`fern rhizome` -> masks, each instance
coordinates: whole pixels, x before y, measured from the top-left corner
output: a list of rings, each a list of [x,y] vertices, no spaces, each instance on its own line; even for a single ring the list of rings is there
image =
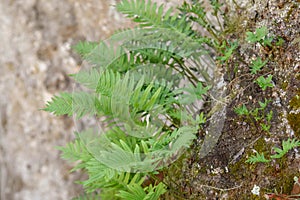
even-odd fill
[[[167,10],[161,5],[143,0],[122,0],[116,7],[119,11],[140,25],[136,29],[117,32],[109,40],[98,42],[80,42],[74,48],[89,64],[90,68],[82,70],[78,73],[71,76],[80,84],[85,87],[85,90],[61,94],[52,98],[44,110],[60,115],[76,116],[77,119],[85,117],[95,117],[99,126],[76,132],[76,140],[59,149],[63,152],[62,157],[72,161],[81,161],[73,170],[84,169],[90,177],[82,183],[87,194],[104,199],[121,199],[152,200],[157,199],[169,189],[164,180],[163,170],[169,166],[189,147],[208,117],[218,119],[220,124],[224,109],[216,104],[223,95],[217,94],[219,89],[216,85],[215,65],[212,56],[216,55],[218,45],[222,50],[221,39],[221,27],[211,25],[206,15],[205,9],[200,2],[191,4],[185,3],[176,11],[171,8]],[[203,157],[213,147],[217,140],[219,127],[210,127],[214,135],[203,142]],[[204,101],[211,101],[210,105],[217,109],[205,116],[201,110]],[[216,1],[212,1],[213,14],[219,12],[220,4]],[[203,27],[204,33],[195,30],[192,24],[197,24]],[[218,14],[213,15],[218,19]]]

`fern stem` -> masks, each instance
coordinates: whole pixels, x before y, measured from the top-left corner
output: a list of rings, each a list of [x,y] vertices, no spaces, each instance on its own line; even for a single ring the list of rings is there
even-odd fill
[[[194,86],[196,87],[197,84],[195,84],[199,82],[199,81],[197,77],[192,73],[188,67],[186,67],[182,61],[174,57],[172,57],[180,66],[183,69],[184,73],[186,76],[190,81],[193,85]],[[195,81],[196,83],[193,82]]]

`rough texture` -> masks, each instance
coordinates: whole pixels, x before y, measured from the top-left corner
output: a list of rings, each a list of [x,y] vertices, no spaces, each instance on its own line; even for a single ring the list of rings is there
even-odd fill
[[[226,121],[220,139],[212,151],[204,158],[199,159],[199,147],[202,143],[204,131],[200,133],[199,139],[191,149],[191,154],[180,169],[178,175],[176,185],[172,181],[174,191],[180,190],[185,199],[265,199],[273,197],[277,199],[286,199],[285,197],[292,199],[294,180],[295,176],[299,177],[299,148],[292,149],[279,159],[270,159],[270,156],[275,154],[273,147],[282,148],[282,142],[290,138],[299,139],[300,132],[299,123],[300,117],[299,113],[300,103],[300,55],[299,51],[300,23],[300,1],[275,1],[271,0],[261,1],[249,1],[237,1],[239,6],[232,4],[233,8],[228,7],[224,10],[233,10],[229,21],[226,21],[225,27],[227,31],[226,38],[232,41],[238,41],[240,47],[229,62],[220,66],[227,84],[228,94],[236,93],[227,103]],[[262,123],[266,123],[266,116],[259,120],[237,115],[234,109],[244,104],[250,110],[259,107],[259,101],[264,102],[266,98],[271,101],[260,115],[264,113],[273,112],[269,131],[265,131],[260,127]],[[275,37],[270,47],[257,44],[252,44],[245,40],[247,31],[252,31],[266,25],[270,36]],[[251,74],[249,65],[256,58],[268,60],[268,64],[256,74]],[[255,81],[260,75],[265,77],[272,74],[272,88],[262,90]],[[263,153],[266,158],[272,160],[268,163],[262,163],[250,164],[245,161],[256,152]],[[255,185],[261,188],[259,195],[254,195],[251,191]],[[276,44],[280,38],[284,41],[281,45]]]
[[[72,91],[74,84],[66,75],[80,70],[81,60],[71,51],[70,46],[81,40],[95,41],[107,38],[115,30],[133,25],[109,6],[117,1],[81,0],[54,0],[50,1],[28,0],[0,0],[0,107],[0,200],[10,200],[69,199],[81,193],[83,189],[72,182],[84,178],[80,172],[68,173],[72,166],[61,160],[55,146],[63,145],[73,138],[72,132],[77,129],[72,118],[58,118],[39,110],[53,95],[63,91]],[[252,155],[253,149],[270,155],[272,146],[280,146],[280,141],[292,136],[299,137],[299,76],[300,57],[299,52],[299,24],[300,18],[298,1],[248,1],[237,1],[240,8],[236,9],[234,5],[226,10],[235,10],[228,26],[228,39],[244,41],[239,50],[240,54],[235,56],[224,78],[228,78],[228,89],[242,91],[228,104],[227,121],[221,137],[215,149],[205,158],[199,159],[199,143],[194,145],[190,158],[186,159],[180,168],[173,170],[169,168],[177,183],[171,191],[177,191],[191,199],[260,199],[264,196],[252,196],[251,190],[255,184],[259,185],[265,193],[278,191],[282,188],[282,193],[289,194],[293,183],[293,176],[299,174],[299,152],[291,151],[284,159],[271,162],[269,166],[261,164],[251,165],[245,163],[247,156]],[[274,109],[274,116],[270,133],[266,133],[252,126],[234,113],[233,109],[242,103],[254,107],[263,96],[274,99],[267,109]],[[241,58],[248,63],[254,55],[272,60],[262,73],[272,73],[275,87],[262,92],[250,77],[248,67],[243,62],[239,62]],[[270,34],[284,38],[284,44],[270,51],[259,46],[249,45],[244,39],[246,31],[253,31],[260,26],[267,26]],[[183,1],[164,1],[169,7]],[[234,71],[237,66],[238,72],[230,73]]]

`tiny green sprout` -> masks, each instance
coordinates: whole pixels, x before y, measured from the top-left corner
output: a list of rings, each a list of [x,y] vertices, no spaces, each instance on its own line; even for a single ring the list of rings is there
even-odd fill
[[[273,116],[273,111],[271,110],[266,116],[267,121],[270,122]]]
[[[265,98],[264,102],[259,101],[260,109],[260,110],[264,110],[270,101],[271,100],[269,100]]]
[[[246,40],[252,43],[258,42],[262,40],[267,36],[268,32],[267,27],[263,26],[264,27],[258,28],[256,29],[255,33],[251,32],[246,32],[247,37]]]
[[[277,154],[275,154],[269,157],[274,158],[280,158],[284,156],[288,151],[292,149],[300,146],[300,140],[293,139],[292,141],[289,137],[289,139],[285,141],[282,141],[282,149],[275,147],[273,148],[276,153]]]
[[[251,32],[246,32],[247,37],[246,38],[247,41],[251,43],[254,43],[259,42],[261,45],[266,46],[272,46],[271,42],[273,41],[273,37],[267,37],[268,32],[267,27],[263,26],[264,27],[258,28],[256,29],[255,33]]]
[[[259,154],[261,153],[256,152],[256,155],[253,155],[248,158],[245,162],[247,163],[254,164],[258,162],[261,162],[266,163],[271,161],[265,158],[263,153]]]
[[[280,37],[279,36],[277,43],[276,41],[276,46],[282,46],[284,43],[284,39]]]
[[[259,108],[255,108],[255,109],[251,111],[251,114],[255,119],[257,121],[261,120],[263,117],[259,115],[259,111],[260,109]]]
[[[221,51],[223,55],[217,58],[217,59],[222,61],[225,62],[229,60],[229,59],[232,55],[234,51],[238,46],[238,44],[239,43],[235,42],[232,43],[228,45],[230,46],[226,46],[226,42],[224,41],[220,47],[221,48],[225,48],[225,50],[221,50]]]
[[[259,70],[260,72],[261,68],[265,66],[268,61],[269,60],[264,61],[260,60],[262,59],[260,58],[257,59],[252,62],[252,65],[250,65],[251,71],[250,69],[251,73],[252,74],[256,74]]]
[[[220,8],[222,5],[222,3],[219,3],[219,0],[211,0],[211,4],[216,14],[220,9]]]
[[[266,37],[262,42],[262,43],[264,46],[268,46],[271,47],[272,45],[273,37]]]
[[[234,109],[235,113],[237,113],[239,115],[249,115],[249,112],[246,106],[244,104]]]
[[[272,125],[268,124],[261,123],[260,125],[263,131],[269,132],[268,131],[270,130],[271,126]]]
[[[289,137],[289,139],[285,141],[282,141],[282,150],[281,148],[273,147],[273,148],[276,153],[276,154],[270,156],[270,158],[274,159],[278,159],[283,157],[288,151],[292,149],[300,146],[300,140],[293,139],[292,141]],[[259,154],[261,153],[256,152],[256,155],[253,155],[248,158],[245,162],[247,163],[254,164],[258,162],[262,162],[266,163],[271,161],[265,158],[263,153]]]
[[[273,77],[272,75],[268,75],[268,76],[269,77],[265,78],[262,76],[260,76],[260,77],[256,79],[256,81],[262,90],[266,90],[267,87],[273,87],[273,85],[271,81],[272,81],[272,77]]]
[[[199,124],[204,124],[206,121],[206,117],[205,117],[203,112],[202,112],[196,117],[196,121],[197,120]]]

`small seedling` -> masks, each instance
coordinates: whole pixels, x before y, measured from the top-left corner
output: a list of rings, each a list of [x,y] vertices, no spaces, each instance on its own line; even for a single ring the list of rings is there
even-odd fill
[[[239,115],[249,115],[249,112],[246,106],[244,104],[234,109],[235,113],[237,113]]]
[[[263,26],[264,27],[258,28],[256,29],[255,33],[251,32],[246,32],[247,38],[246,36],[246,40],[250,42],[250,43],[254,43],[259,42],[261,45],[266,46],[271,46],[271,43],[273,39],[272,37],[267,37],[268,32],[267,27]]]
[[[278,41],[276,42],[276,46],[282,46],[284,43],[284,39],[280,37],[278,37]]]
[[[293,139],[292,141],[290,138],[287,140],[282,141],[282,150],[281,148],[273,147],[273,148],[276,153],[276,154],[270,156],[270,158],[274,159],[278,159],[283,157],[288,151],[292,149],[300,146],[300,140]],[[263,153],[259,154],[261,153],[256,152],[256,155],[253,155],[245,161],[247,163],[254,164],[258,162],[262,162],[264,163],[272,161],[270,160],[265,158]]]
[[[271,110],[266,116],[267,121],[270,122],[273,116],[273,111]]]
[[[263,131],[269,132],[269,131],[271,127],[271,126],[272,125],[268,124],[261,123],[260,125]]]
[[[255,108],[255,109],[251,111],[251,115],[253,116],[256,121],[258,121],[262,119],[264,117],[259,115],[260,113],[259,114],[260,108]]]
[[[234,51],[238,46],[238,43],[236,42],[229,44],[229,46],[227,46],[225,40],[219,48],[224,49],[226,50],[221,50],[221,51],[223,55],[217,58],[219,60],[223,62],[225,62],[229,60],[232,55]]]
[[[265,98],[265,101],[263,102],[259,101],[260,109],[261,110],[263,110],[267,107],[268,103],[272,100],[269,100]]]
[[[284,156],[288,151],[299,146],[300,146],[300,141],[295,139],[291,140],[290,137],[288,140],[284,141],[282,141],[282,149],[275,147],[273,148],[276,153],[276,154],[269,157],[273,158],[280,158]]]
[[[268,76],[269,77],[265,78],[262,76],[260,76],[260,77],[256,79],[256,81],[262,90],[266,90],[267,87],[271,87],[271,88],[273,87],[272,80],[273,75],[272,77],[272,75],[268,75]]]
[[[266,64],[268,61],[266,60],[267,61],[262,61],[261,58],[257,58],[259,59],[254,60],[250,66],[251,70],[250,68],[251,74],[258,74],[256,73],[262,69],[260,68],[263,68]]]
[[[247,163],[254,164],[258,162],[262,162],[265,163],[271,161],[265,158],[263,153],[259,154],[261,153],[256,152],[256,155],[249,156],[251,157],[249,158],[245,161]]]

